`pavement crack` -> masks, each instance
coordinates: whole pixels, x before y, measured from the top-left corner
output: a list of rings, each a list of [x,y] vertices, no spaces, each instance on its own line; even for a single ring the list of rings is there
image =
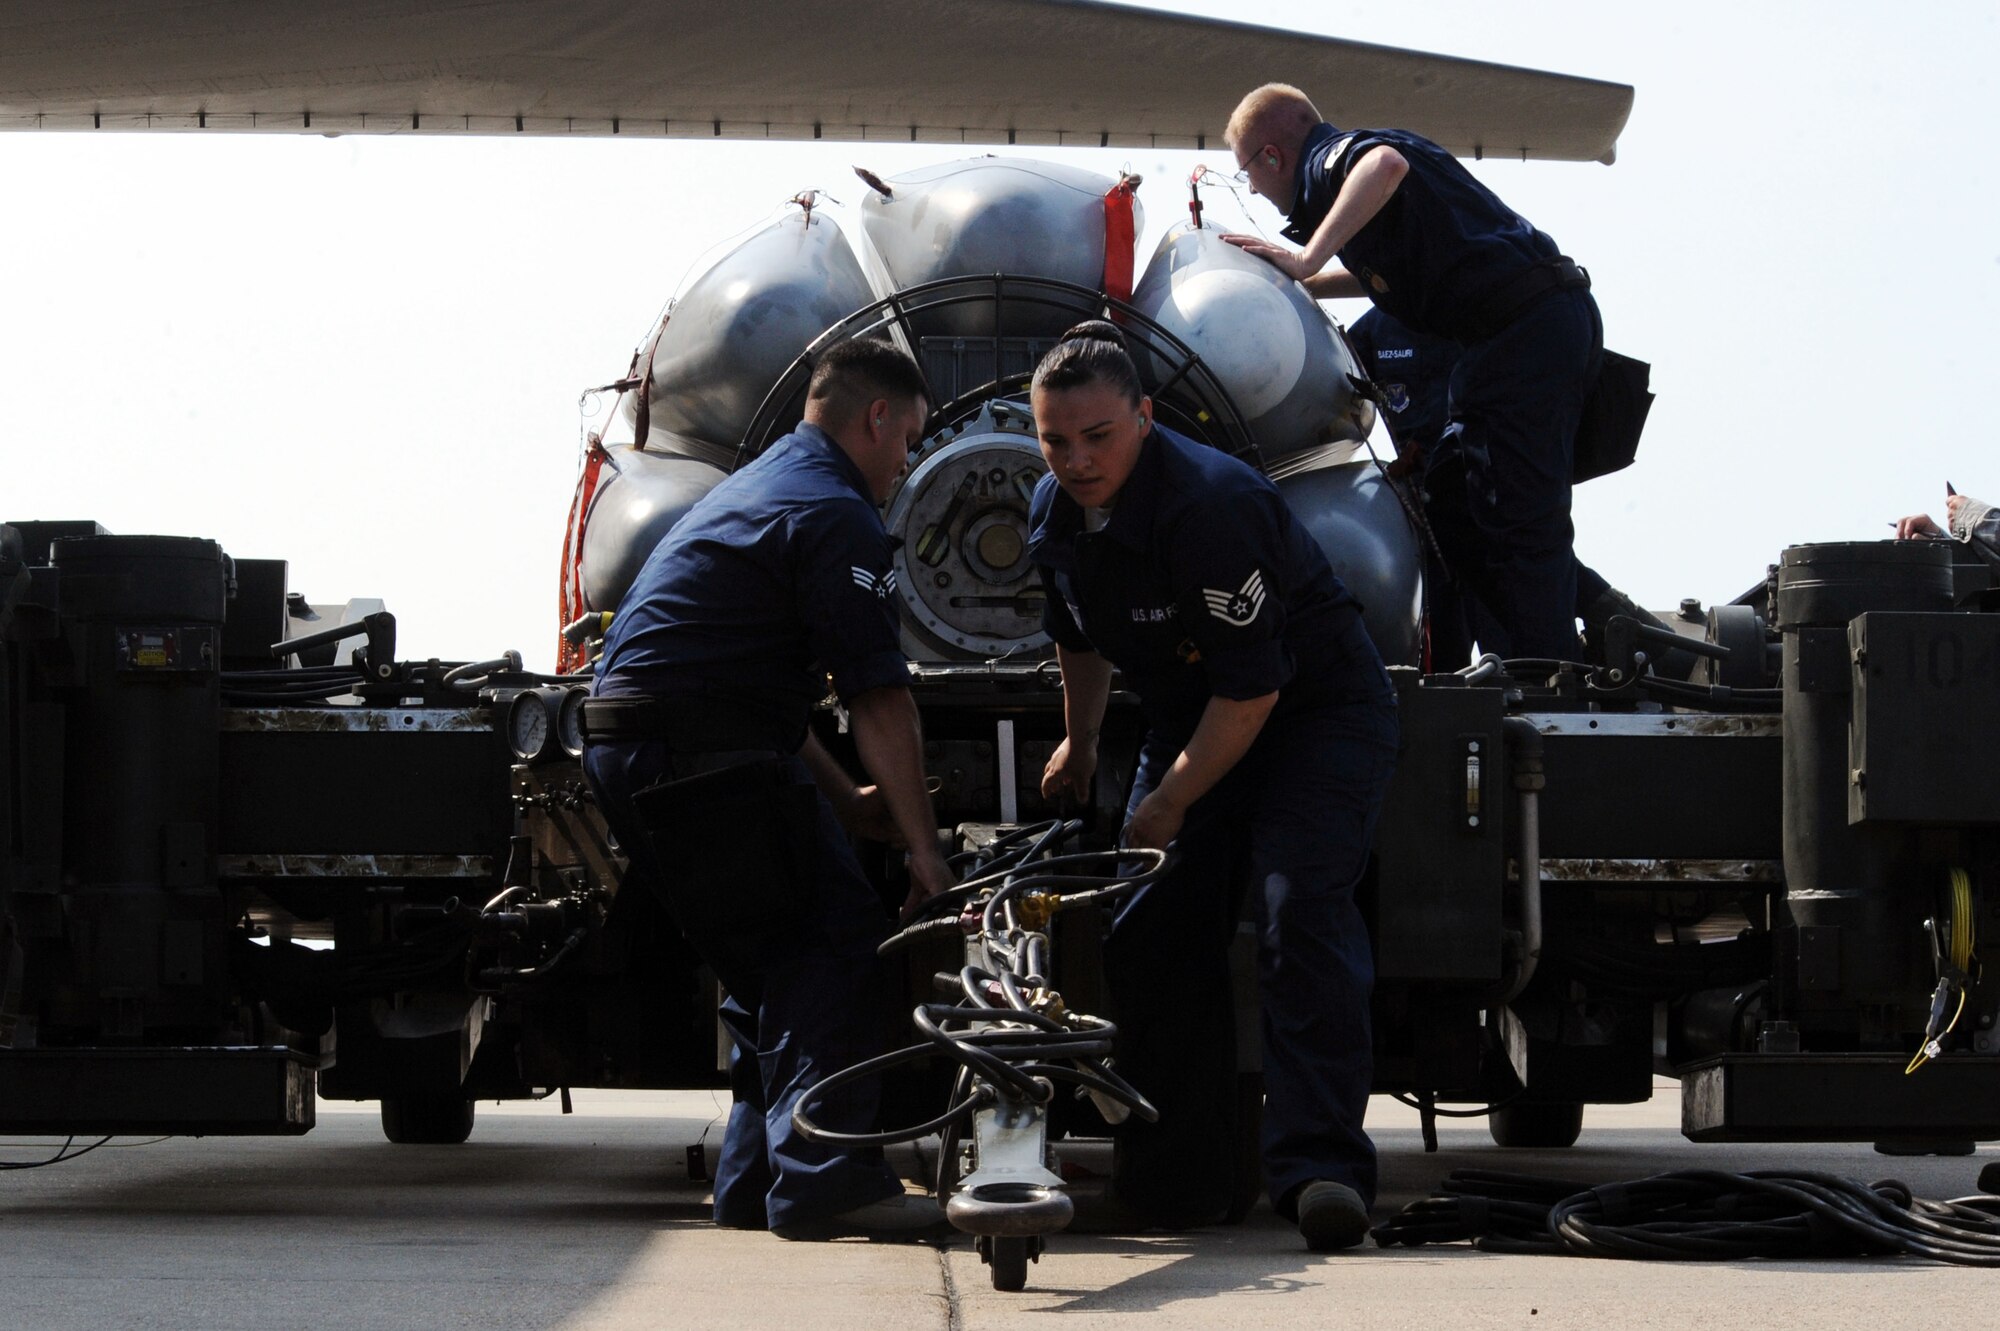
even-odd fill
[[[945,1331],[964,1331],[964,1315],[959,1293],[949,1261],[951,1250],[947,1247],[941,1246],[936,1249],[944,1297],[946,1316]]]

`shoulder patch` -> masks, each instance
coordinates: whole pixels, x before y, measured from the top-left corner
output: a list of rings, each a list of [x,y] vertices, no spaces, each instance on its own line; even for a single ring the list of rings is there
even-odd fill
[[[1245,627],[1256,619],[1265,601],[1266,593],[1261,571],[1254,568],[1240,589],[1232,591],[1202,588],[1203,596],[1212,616],[1234,627]]]
[[[850,571],[852,579],[857,586],[865,591],[871,592],[884,601],[888,600],[896,588],[896,576],[893,567],[878,576],[859,566],[852,566]]]

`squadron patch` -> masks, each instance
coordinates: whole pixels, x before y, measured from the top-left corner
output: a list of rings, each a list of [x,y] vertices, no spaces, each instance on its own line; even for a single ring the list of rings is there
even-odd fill
[[[896,589],[896,577],[893,567],[878,576],[859,566],[851,566],[851,575],[854,582],[862,590],[872,592],[880,599],[887,601]]]
[[[1256,619],[1264,603],[1266,593],[1261,571],[1254,568],[1240,589],[1231,591],[1203,588],[1203,596],[1212,616],[1234,627],[1245,627]]]
[[[1385,407],[1390,411],[1400,415],[1409,408],[1411,399],[1407,385],[1396,383],[1381,385]]]

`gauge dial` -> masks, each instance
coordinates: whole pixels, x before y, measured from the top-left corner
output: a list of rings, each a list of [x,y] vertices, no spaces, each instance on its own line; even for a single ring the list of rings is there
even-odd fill
[[[540,762],[556,755],[559,750],[556,740],[557,723],[555,701],[544,689],[530,689],[517,694],[511,702],[507,718],[506,731],[509,748],[517,760],[526,763]]]
[[[582,759],[585,747],[581,719],[581,707],[589,695],[587,687],[573,686],[561,690],[561,697],[556,709],[556,731],[560,746],[571,758]]]

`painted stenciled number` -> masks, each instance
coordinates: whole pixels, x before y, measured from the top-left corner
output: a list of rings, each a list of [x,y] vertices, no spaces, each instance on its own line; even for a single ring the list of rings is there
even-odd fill
[[[1927,636],[1910,633],[1903,637],[1903,677],[1913,684],[1927,684],[1936,690],[1952,690],[1968,683],[2000,684],[2000,640],[1989,634],[1980,635],[1982,640],[1969,646],[1958,631],[1943,631]]]

